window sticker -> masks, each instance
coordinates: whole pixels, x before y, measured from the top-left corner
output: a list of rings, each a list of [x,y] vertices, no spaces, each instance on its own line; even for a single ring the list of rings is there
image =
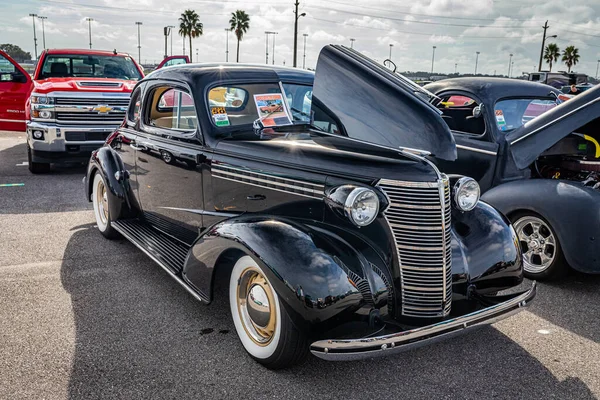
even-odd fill
[[[213,116],[212,116],[216,126],[219,127],[229,126],[230,122],[226,113],[214,113]]]
[[[213,115],[218,114],[226,114],[226,111],[224,107],[212,107],[211,110],[211,112]]]
[[[265,127],[288,125],[292,124],[291,119],[284,104],[282,93],[271,93],[269,94],[258,94],[254,95],[254,99],[259,118]]]
[[[501,131],[505,131],[507,128],[506,123],[502,110],[495,110],[495,115],[498,126]]]

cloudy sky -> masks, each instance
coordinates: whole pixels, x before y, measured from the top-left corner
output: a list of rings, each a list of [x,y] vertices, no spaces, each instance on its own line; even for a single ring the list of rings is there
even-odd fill
[[[352,37],[356,49],[380,61],[387,58],[392,43],[392,58],[401,70],[431,70],[432,50],[435,45],[435,72],[454,72],[456,63],[458,72],[474,72],[476,52],[480,51],[478,73],[508,73],[509,54],[513,52],[514,72],[531,71],[538,64],[544,22],[549,19],[548,35],[559,35],[554,40],[561,49],[572,44],[580,49],[581,60],[574,70],[595,76],[600,53],[600,1],[596,0],[395,0],[300,0],[300,13],[307,13],[299,22],[298,64],[302,67],[303,33],[308,34],[306,44],[306,65],[314,68],[320,48],[329,43],[349,45]],[[92,43],[94,48],[128,52],[137,58],[137,28],[134,21],[142,21],[141,59],[143,63],[161,60],[164,52],[163,26],[178,24],[177,19],[185,8],[195,9],[204,25],[204,34],[193,41],[194,59],[198,48],[199,61],[225,61],[226,28],[232,11],[243,9],[251,16],[250,29],[240,45],[240,61],[258,63],[265,62],[265,31],[277,31],[275,42],[275,64],[291,65],[293,46],[293,0],[169,0],[2,0],[4,10],[0,15],[0,43],[15,43],[33,54],[32,13],[45,16],[46,47],[88,48],[88,17],[92,17]],[[173,38],[173,54],[182,53],[182,38],[176,34]],[[235,57],[234,35],[229,33],[230,61]],[[38,36],[38,52],[43,49],[40,20],[36,22]]]

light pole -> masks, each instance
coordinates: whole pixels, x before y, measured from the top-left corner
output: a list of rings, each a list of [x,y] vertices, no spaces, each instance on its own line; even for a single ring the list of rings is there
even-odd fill
[[[142,22],[138,22],[140,21],[134,23],[137,25],[138,37],[138,61],[141,65],[141,40],[140,27],[142,24]]]
[[[597,62],[597,68],[595,77],[596,81],[598,79],[598,75],[600,64],[600,58]]]
[[[509,61],[508,76],[510,79],[511,75],[511,71],[512,59],[513,55],[511,52],[509,55]]]
[[[295,2],[295,8],[294,12],[295,16],[294,32],[294,36],[293,57],[293,67],[297,67],[297,45],[298,25],[298,19],[301,17],[306,16],[306,13],[298,14],[298,9],[299,1],[297,0]]]
[[[163,29],[165,40],[165,46],[164,57],[165,59],[168,57],[167,44],[167,40],[170,33],[170,29],[169,26],[165,26]]]
[[[454,73],[457,74],[457,65],[459,64],[455,63],[455,68]]]
[[[92,49],[91,28],[91,22],[95,20],[94,19],[89,17],[86,17],[86,21],[88,21],[89,39],[89,48]]]
[[[175,26],[167,26],[168,29],[169,27],[170,43],[170,54],[172,57],[173,53],[173,28],[174,30]]]
[[[514,73],[514,61],[512,61],[511,66],[511,75],[513,71]]]
[[[305,33],[303,34],[304,40],[303,57],[303,69],[306,69],[306,41],[308,36],[309,35]]]
[[[196,62],[199,62],[199,50],[200,49],[196,48]]]
[[[42,26],[43,40],[43,44],[44,50],[46,49],[45,38],[45,29],[44,20],[45,20],[48,18],[44,16],[39,16],[37,17],[41,20]]]
[[[542,68],[543,53],[544,51],[546,36],[546,32],[549,27],[548,25],[548,21],[546,21],[544,26],[542,27],[544,31],[543,32],[543,36],[541,49],[540,54],[538,69],[538,72],[540,72]],[[551,35],[553,36],[548,36],[551,38],[557,38],[557,35]]]
[[[354,38],[350,38],[351,46],[352,49],[353,47],[353,43],[354,43],[356,39]]]
[[[225,28],[226,34],[226,62],[228,62],[228,52],[229,54],[228,45],[228,35],[230,31],[230,29],[229,28]]]
[[[393,44],[389,44],[389,59],[391,62],[392,58],[392,50]]]
[[[266,63],[268,66],[268,60],[269,52],[268,54],[269,46],[269,35],[274,34],[272,35],[277,34],[277,32],[269,31],[265,31],[266,43]],[[274,44],[273,46],[273,53],[274,53]],[[273,54],[273,58],[274,58],[274,54]]]
[[[434,64],[435,54],[436,46],[433,46],[432,60],[431,73],[432,75],[434,71]]]
[[[272,47],[272,65],[274,65],[275,57],[275,35],[279,34],[277,33],[279,32],[271,32],[272,36],[273,34]]]
[[[481,51],[477,51],[476,54],[475,72],[474,74],[476,75],[477,73],[478,59],[480,52]]]
[[[28,15],[32,17],[33,25],[34,41],[35,57],[36,61],[38,57],[37,54],[37,41],[35,25],[35,19],[37,16],[37,14],[31,13]]]

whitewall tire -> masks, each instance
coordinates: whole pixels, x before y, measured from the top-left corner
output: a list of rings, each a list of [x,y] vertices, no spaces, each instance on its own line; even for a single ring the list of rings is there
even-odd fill
[[[239,338],[246,351],[257,361],[269,368],[274,369],[284,368],[298,363],[303,360],[308,352],[308,342],[305,335],[295,327],[280,300],[278,295],[259,265],[249,256],[243,256],[235,264],[231,274],[229,288],[229,299],[232,318]]]

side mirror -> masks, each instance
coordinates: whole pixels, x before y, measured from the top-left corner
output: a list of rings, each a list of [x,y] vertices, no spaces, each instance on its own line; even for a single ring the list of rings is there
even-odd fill
[[[22,83],[26,83],[27,81],[27,77],[21,73],[19,72],[15,72],[11,73],[0,73],[0,82],[7,82]]]

